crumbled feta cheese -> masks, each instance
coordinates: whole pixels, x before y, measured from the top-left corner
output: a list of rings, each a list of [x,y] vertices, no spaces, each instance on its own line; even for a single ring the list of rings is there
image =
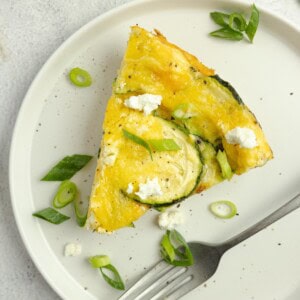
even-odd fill
[[[128,193],[126,194],[131,194],[133,191],[133,184],[131,183],[129,183],[126,191]]]
[[[161,229],[168,230],[172,230],[179,225],[183,224],[184,222],[184,216],[181,211],[175,210],[170,210],[172,211],[167,211],[160,214],[158,218],[158,224]]]
[[[225,136],[226,140],[229,144],[239,144],[241,148],[246,148],[250,149],[256,147],[257,143],[255,134],[252,129],[246,128],[237,127],[227,132]]]
[[[81,254],[82,248],[81,244],[73,243],[69,243],[65,245],[64,251],[64,255],[67,256],[77,256]]]
[[[111,145],[105,145],[101,151],[102,161],[104,165],[112,166],[114,163],[117,157],[118,153],[118,149],[115,144],[114,146],[113,144]]]
[[[161,190],[161,188],[158,182],[158,178],[156,177],[151,180],[148,178],[146,183],[145,184],[141,183],[139,185],[139,191],[134,194],[138,195],[142,200],[148,199],[146,198],[156,196],[160,196],[163,194]]]
[[[133,96],[130,97],[124,101],[124,105],[129,108],[135,109],[139,111],[144,111],[144,115],[148,115],[160,105],[162,100],[162,96],[158,95],[148,94],[141,94],[143,95]]]

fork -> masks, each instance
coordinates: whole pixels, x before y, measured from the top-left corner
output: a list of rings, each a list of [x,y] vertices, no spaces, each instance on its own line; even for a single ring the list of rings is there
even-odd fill
[[[158,263],[119,298],[119,300],[139,300],[178,299],[209,279],[216,271],[222,256],[226,251],[252,236],[286,215],[291,212],[300,207],[300,192],[291,199],[291,200],[269,215],[257,223],[222,244],[216,245],[212,245],[204,243],[194,242],[189,242],[188,244],[194,256],[194,264],[189,267],[176,267],[167,263],[163,260]]]

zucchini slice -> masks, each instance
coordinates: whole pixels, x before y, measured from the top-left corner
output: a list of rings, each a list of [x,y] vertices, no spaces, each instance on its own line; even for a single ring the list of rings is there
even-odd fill
[[[130,168],[135,165],[141,150],[145,151],[130,141],[125,144],[120,150],[119,155],[121,159],[124,152],[123,162],[127,167],[126,173],[121,182],[127,183],[119,188],[130,198],[136,201],[153,206],[161,206],[173,204],[186,198],[193,192],[198,185],[202,169],[202,164],[200,154],[196,143],[192,136],[187,135],[174,124],[160,118],[155,117],[151,117],[156,125],[162,128],[162,138],[174,140],[176,144],[180,146],[181,150],[171,151],[161,151],[157,152],[153,151],[153,161],[148,154],[140,161],[141,166],[137,169]],[[147,197],[144,199],[139,196],[140,186],[154,179],[156,178],[161,190],[161,195]],[[128,188],[128,184],[132,186],[131,193],[126,192]],[[118,167],[118,161],[115,166]],[[123,176],[121,171],[120,176]]]

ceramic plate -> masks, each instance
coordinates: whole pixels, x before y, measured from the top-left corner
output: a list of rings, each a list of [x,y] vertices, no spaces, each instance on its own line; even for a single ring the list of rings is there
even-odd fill
[[[276,157],[262,168],[255,169],[244,175],[223,183],[200,195],[193,196],[181,205],[180,210],[185,214],[186,222],[179,229],[188,241],[193,240],[215,243],[221,243],[257,221],[288,200],[299,191],[300,165],[299,153],[300,143],[300,84],[300,34],[295,28],[271,14],[261,10],[261,22],[253,45],[246,41],[230,42],[209,37],[208,33],[217,27],[209,18],[209,12],[217,10],[250,11],[250,5],[236,1],[186,0],[154,0],[134,2],[118,8],[94,20],[79,30],[56,51],[40,71],[27,93],[18,117],[13,138],[10,160],[10,180],[12,201],[16,220],[24,242],[33,260],[45,278],[63,299],[115,299],[121,294],[105,283],[96,270],[88,266],[87,257],[98,254],[108,254],[129,286],[159,259],[159,241],[163,233],[156,224],[157,212],[151,211],[135,223],[135,228],[124,228],[111,235],[103,235],[89,232],[77,226],[71,206],[61,210],[73,219],[57,226],[33,217],[31,213],[49,206],[57,187],[58,182],[41,182],[40,178],[58,161],[65,156],[76,153],[90,154],[94,156],[93,161],[73,178],[85,199],[89,196],[101,135],[101,128],[107,100],[111,92],[111,85],[117,73],[126,45],[130,25],[138,24],[150,30],[157,28],[173,42],[199,57],[206,65],[214,67],[219,75],[233,85],[260,121]],[[300,299],[300,241],[299,236],[300,214],[298,210],[230,251],[224,256],[215,275],[185,298],[209,300],[227,299]],[[213,217],[207,209],[209,202],[227,198],[237,204],[239,215],[232,219],[224,221]],[[79,88],[72,86],[67,78],[68,71],[75,66],[87,69],[95,80],[90,88]],[[63,253],[64,245],[70,242],[77,242],[83,245],[82,255],[75,257],[65,257]]]

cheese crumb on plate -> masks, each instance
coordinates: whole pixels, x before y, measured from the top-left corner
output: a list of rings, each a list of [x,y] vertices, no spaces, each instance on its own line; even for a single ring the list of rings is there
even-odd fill
[[[176,227],[184,223],[184,217],[183,213],[178,210],[169,210],[171,211],[167,211],[160,214],[158,218],[158,224],[161,229],[168,230],[172,230]]]
[[[69,243],[65,245],[64,251],[64,255],[67,256],[77,256],[81,254],[82,248],[81,244],[75,243]]]

